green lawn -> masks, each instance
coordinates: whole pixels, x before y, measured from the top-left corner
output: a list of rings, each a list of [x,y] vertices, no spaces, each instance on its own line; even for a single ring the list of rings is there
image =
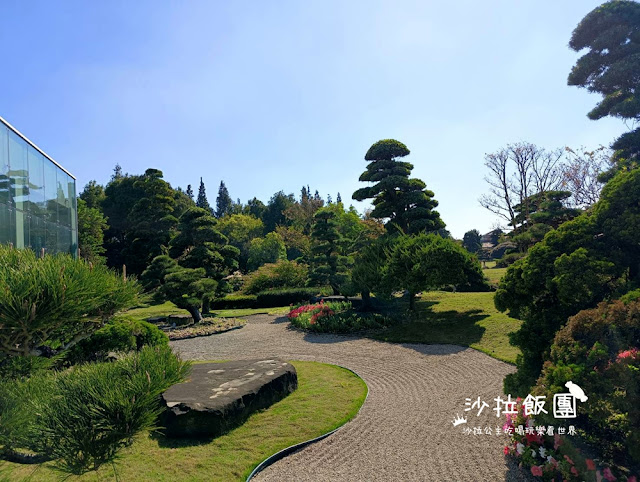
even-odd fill
[[[176,307],[173,303],[168,301],[161,304],[150,305],[142,308],[135,308],[128,311],[125,314],[134,318],[144,320],[151,317],[157,317],[178,314],[187,315],[187,311]],[[289,312],[290,308],[288,305],[287,307],[267,308],[234,309],[214,310],[211,313],[217,316],[228,318],[248,316],[256,314],[285,314]]]
[[[514,364],[519,350],[508,343],[508,334],[518,329],[521,322],[497,311],[493,303],[494,292],[453,293],[436,291],[423,294],[421,300],[416,302],[416,314],[413,320],[394,327],[375,337],[380,340],[392,342],[407,342],[455,344],[475,348],[493,357]]]
[[[487,269],[482,269],[484,274],[489,280],[490,284],[498,284],[500,280],[504,275],[507,269],[508,268],[491,268]]]
[[[119,481],[167,481],[190,480],[224,481],[245,480],[254,467],[267,457],[286,447],[319,436],[343,424],[355,415],[366,398],[367,388],[362,380],[349,371],[336,366],[312,362],[292,361],[298,373],[299,387],[295,392],[267,409],[254,414],[240,427],[211,441],[173,440],[158,436],[143,436],[123,452],[116,464]],[[19,480],[58,481],[64,479],[47,464],[37,467],[5,462],[0,468],[0,480]],[[116,480],[112,466],[104,466],[97,471],[88,473],[81,477],[69,477],[69,480],[93,481]]]

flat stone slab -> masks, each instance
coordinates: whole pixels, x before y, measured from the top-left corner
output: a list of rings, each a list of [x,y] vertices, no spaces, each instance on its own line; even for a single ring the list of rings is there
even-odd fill
[[[162,394],[162,402],[166,408],[161,416],[161,425],[165,427],[165,434],[170,437],[216,437],[243,423],[253,412],[267,407],[293,392],[297,387],[297,373],[292,365],[280,359],[254,359],[250,360],[216,363],[194,364],[189,379],[182,383],[172,386]]]

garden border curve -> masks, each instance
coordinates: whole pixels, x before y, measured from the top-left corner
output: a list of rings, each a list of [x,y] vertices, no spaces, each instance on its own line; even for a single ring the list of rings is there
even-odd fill
[[[245,481],[248,482],[260,472],[274,463],[295,452],[307,446],[317,442],[332,435],[358,416],[362,408],[366,402],[369,394],[369,388],[366,382],[356,371],[344,366],[335,364],[330,364],[342,368],[352,373],[363,381],[367,390],[364,400],[360,407],[354,416],[336,428],[326,433],[312,439],[295,444],[285,448],[268,457],[256,466]]]

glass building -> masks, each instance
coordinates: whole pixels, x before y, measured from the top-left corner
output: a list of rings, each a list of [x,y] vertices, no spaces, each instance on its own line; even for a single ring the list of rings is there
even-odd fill
[[[18,248],[30,248],[39,253],[52,253],[63,252],[77,256],[78,237],[77,230],[77,211],[75,178],[7,122],[0,117],[0,243],[13,245]]]

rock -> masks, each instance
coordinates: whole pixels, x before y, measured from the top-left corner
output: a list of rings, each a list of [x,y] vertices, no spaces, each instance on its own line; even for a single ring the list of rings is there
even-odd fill
[[[195,323],[194,322],[193,318],[189,315],[169,315],[167,318],[167,323],[177,326],[183,326],[187,325]]]
[[[166,428],[165,434],[170,437],[216,437],[240,425],[255,411],[266,408],[294,391],[297,387],[297,373],[292,365],[282,360],[275,359],[257,360],[251,360],[216,363],[194,364],[188,381],[172,386],[162,394],[162,402],[166,408],[161,417],[160,424]]]

